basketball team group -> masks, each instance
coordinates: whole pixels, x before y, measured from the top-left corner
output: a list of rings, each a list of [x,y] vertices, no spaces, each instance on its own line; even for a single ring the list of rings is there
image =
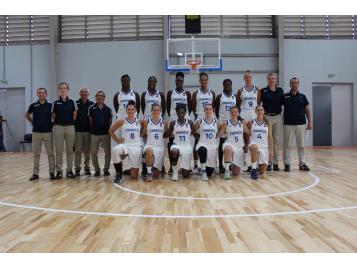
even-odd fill
[[[130,87],[130,76],[126,74],[121,77],[121,89],[114,95],[113,104],[116,115],[105,102],[105,92],[101,90],[95,93],[95,102],[89,101],[89,88],[83,87],[79,91],[80,98],[76,101],[68,98],[69,86],[65,81],[58,85],[59,97],[51,104],[47,99],[47,89],[38,87],[37,94],[38,100],[30,105],[25,115],[26,119],[33,125],[32,144],[34,167],[30,182],[39,179],[41,149],[44,144],[48,158],[50,180],[63,179],[63,151],[66,150],[66,178],[75,179],[81,177],[82,153],[84,157],[83,170],[85,175],[92,175],[90,168],[90,159],[94,168],[94,176],[110,176],[110,165],[112,161],[115,169],[114,183],[121,183],[124,177],[138,178],[140,167],[144,182],[149,182],[166,174],[165,163],[165,150],[167,144],[169,164],[168,173],[173,181],[177,181],[180,176],[187,178],[194,174],[206,182],[215,173],[222,173],[225,180],[230,180],[232,175],[239,175],[241,171],[249,172],[252,179],[256,180],[267,171],[279,171],[279,149],[283,143],[284,172],[289,172],[291,163],[291,148],[296,144],[299,162],[299,171],[310,171],[304,160],[305,133],[312,128],[311,114],[308,101],[305,95],[299,91],[299,79],[295,77],[290,79],[290,90],[284,93],[283,89],[277,86],[277,77],[275,73],[267,74],[267,86],[259,89],[253,82],[253,75],[251,71],[246,71],[243,77],[244,85],[234,92],[230,78],[223,81],[223,90],[217,95],[209,86],[209,75],[203,72],[199,74],[200,87],[192,93],[184,88],[184,73],[180,72],[176,73],[175,82],[176,88],[168,91],[167,96],[156,88],[157,80],[154,76],[148,78],[147,89],[141,96]],[[98,156],[100,146],[104,152],[104,167],[100,167]],[[167,111],[169,120],[164,120],[164,116]],[[117,144],[112,148],[112,140]]]

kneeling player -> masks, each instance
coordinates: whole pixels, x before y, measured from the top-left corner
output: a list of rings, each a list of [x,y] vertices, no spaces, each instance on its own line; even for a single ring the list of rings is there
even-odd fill
[[[141,145],[140,134],[141,122],[136,116],[136,107],[134,101],[129,101],[126,108],[127,117],[124,119],[118,119],[110,128],[109,132],[114,141],[119,144],[112,148],[112,152],[113,162],[116,172],[116,176],[113,183],[120,183],[122,180],[122,161],[127,160],[130,167],[130,174],[133,179],[138,177],[139,170],[141,163],[142,152]],[[122,138],[118,138],[115,133],[120,127],[122,130]]]
[[[257,118],[247,123],[250,133],[249,149],[251,154],[251,161],[252,165],[251,176],[252,179],[258,179],[258,173],[259,172],[262,176],[265,172],[270,159],[271,161],[273,152],[272,146],[273,142],[272,137],[272,130],[271,126],[268,122],[264,117],[264,109],[262,105],[258,105],[255,110]],[[258,166],[258,171],[257,170],[257,164]]]
[[[155,103],[151,105],[151,118],[149,118],[143,122],[142,135],[146,141],[143,151],[145,158],[146,165],[147,169],[147,174],[144,180],[149,182],[152,181],[152,178],[158,178],[163,167],[164,163],[164,148],[165,142],[163,136],[168,128],[168,124],[164,123],[161,115],[161,107],[159,103]]]
[[[190,143],[190,135],[196,136],[194,125],[192,121],[185,118],[186,113],[187,109],[186,105],[178,103],[176,107],[176,111],[178,119],[174,121],[170,122],[169,128],[165,136],[169,137],[173,134],[174,139],[173,144],[170,149],[170,157],[171,165],[173,169],[173,174],[171,179],[174,181],[178,181],[178,172],[179,168],[182,168],[182,174],[184,178],[189,177],[191,167],[192,151],[192,147]]]
[[[231,165],[232,175],[239,175],[240,170],[243,166],[244,154],[244,142],[243,135],[244,133],[248,134],[248,129],[247,129],[245,121],[239,117],[239,109],[235,106],[230,109],[230,119],[223,123],[218,135],[219,136],[226,132],[227,138],[222,147],[224,155],[224,163],[223,165],[225,170],[224,175],[224,179],[229,180],[231,179],[230,170]]]

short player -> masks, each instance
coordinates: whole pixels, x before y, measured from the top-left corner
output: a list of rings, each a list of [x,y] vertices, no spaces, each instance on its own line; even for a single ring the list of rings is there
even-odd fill
[[[257,118],[247,123],[247,126],[250,131],[250,135],[249,148],[251,155],[251,161],[252,165],[251,176],[252,179],[258,179],[258,171],[261,175],[265,173],[267,166],[272,157],[273,150],[272,146],[273,142],[272,137],[272,127],[264,117],[264,110],[263,106],[259,105],[255,108]]]
[[[192,151],[192,147],[190,143],[190,135],[196,136],[196,134],[193,122],[185,117],[187,109],[186,105],[178,103],[176,109],[178,119],[170,122],[170,125],[168,131],[165,136],[169,136],[173,135],[174,139],[173,144],[170,149],[170,159],[173,170],[172,178],[173,182],[178,180],[178,172],[179,168],[182,168],[182,174],[184,178],[189,177],[191,167]]]
[[[113,162],[116,172],[116,176],[113,183],[118,183],[122,182],[122,164],[123,160],[126,160],[128,165],[130,168],[130,174],[132,178],[138,178],[139,169],[141,164],[142,152],[140,135],[140,131],[142,123],[136,116],[136,106],[134,101],[129,101],[126,107],[127,113],[127,117],[124,119],[118,119],[110,128],[109,132],[114,141],[118,144],[112,148],[112,152]],[[115,133],[120,127],[122,131],[122,137],[119,138]]]
[[[223,123],[218,135],[219,136],[226,132],[227,138],[223,145],[224,159],[224,168],[225,170],[224,175],[224,179],[231,180],[230,167],[233,175],[239,175],[240,170],[243,166],[244,150],[243,152],[244,143],[243,134],[248,132],[245,121],[239,118],[239,109],[235,106],[230,109],[230,119]]]
[[[161,107],[159,103],[154,103],[151,107],[151,116],[143,122],[142,135],[145,141],[145,145],[143,149],[143,153],[145,157],[147,172],[146,177],[144,177],[144,180],[149,182],[152,181],[152,178],[158,178],[162,169],[164,165],[165,143],[163,134],[168,130],[168,124],[164,122],[161,113]]]

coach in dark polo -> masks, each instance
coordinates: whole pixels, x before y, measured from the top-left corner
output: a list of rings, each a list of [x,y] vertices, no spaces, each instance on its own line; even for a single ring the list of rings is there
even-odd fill
[[[278,165],[281,134],[283,127],[282,111],[282,107],[281,100],[284,93],[283,89],[281,87],[277,87],[276,83],[277,77],[275,73],[269,73],[267,76],[267,80],[268,84],[267,87],[263,88],[258,95],[258,103],[259,105],[262,101],[265,112],[265,116],[268,121],[272,125],[273,145],[273,157],[272,162],[266,167],[269,172],[272,168],[273,163],[273,170],[278,171],[280,170]]]
[[[299,161],[299,169],[303,171],[308,171],[310,170],[304,161],[304,154],[305,134],[307,130],[311,130],[312,128],[311,111],[310,113],[309,103],[305,95],[298,91],[299,83],[299,79],[295,77],[290,80],[290,92],[283,95],[282,102],[284,106],[284,157],[285,171],[290,171],[291,153],[291,148],[293,144],[293,136],[295,135]],[[306,117],[308,122],[306,123]]]
[[[34,161],[33,174],[29,181],[31,181],[39,179],[39,167],[42,145],[44,144],[48,159],[50,179],[55,179],[55,162],[53,149],[52,120],[52,104],[47,101],[47,90],[44,88],[38,88],[37,91],[38,101],[30,105],[24,117],[30,122],[33,127],[32,134],[32,138],[33,160]]]
[[[89,93],[89,89],[85,87],[81,88],[79,94],[81,98],[76,101],[78,108],[77,115],[75,123],[75,159],[74,163],[75,169],[75,176],[80,176],[81,164],[81,158],[82,150],[84,153],[84,171],[85,175],[91,175],[89,163],[90,163],[90,135],[91,137],[90,129],[88,113],[89,107],[95,103],[88,99]]]
[[[111,158],[111,139],[108,131],[111,125],[112,121],[112,110],[104,104],[105,97],[105,93],[102,91],[98,91],[95,96],[97,102],[89,108],[89,120],[91,128],[91,156],[93,165],[95,169],[95,175],[96,177],[100,176],[100,168],[98,160],[98,152],[100,144],[101,144],[104,150],[105,156],[105,162],[103,170],[105,176],[110,176],[109,170]]]

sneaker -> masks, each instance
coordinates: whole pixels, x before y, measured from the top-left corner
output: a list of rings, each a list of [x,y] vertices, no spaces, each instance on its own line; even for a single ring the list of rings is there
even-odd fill
[[[50,173],[49,176],[50,181],[51,180],[55,180],[56,178],[54,173]]]
[[[76,177],[72,171],[67,171],[66,174],[66,178],[68,178],[72,179]]]
[[[198,175],[200,174],[200,169],[196,166],[195,166],[192,171],[193,174]]]
[[[252,169],[251,172],[251,179],[257,180],[258,178],[258,174],[257,169]]]
[[[276,171],[280,171],[280,169],[278,165],[279,164],[274,164],[273,166],[273,170]]]
[[[117,184],[120,184],[123,180],[123,178],[121,174],[116,174],[115,178],[113,182],[113,183]]]
[[[104,170],[104,176],[110,176],[110,172],[108,170]]]
[[[168,175],[172,175],[173,174],[173,170],[171,165],[170,168],[168,172]]]
[[[266,171],[271,171],[272,169],[272,165],[270,164],[268,165],[267,166]]]
[[[100,175],[100,171],[95,171],[95,172],[94,176],[97,177],[101,176]]]
[[[299,166],[299,170],[304,171],[310,171],[310,168],[305,164],[303,164]]]
[[[152,173],[147,173],[146,176],[146,178],[144,178],[144,181],[149,182],[153,182],[151,181],[153,180]]]
[[[224,179],[227,180],[231,180],[231,174],[229,172],[225,172],[224,175]]]
[[[84,169],[84,173],[86,176],[90,176],[91,174],[91,172],[89,168],[88,169]]]
[[[56,179],[62,179],[63,178],[63,174],[62,171],[57,171],[56,175]]]
[[[37,179],[39,179],[39,175],[34,174],[30,177],[29,181],[39,180]]]
[[[201,175],[201,180],[204,181],[208,181],[208,179],[207,174],[204,170]]]
[[[284,165],[284,171],[286,172],[290,172],[290,165]]]
[[[80,169],[75,169],[75,176],[78,177],[80,176]]]
[[[173,181],[177,181],[178,179],[178,172],[173,172],[171,179]]]

